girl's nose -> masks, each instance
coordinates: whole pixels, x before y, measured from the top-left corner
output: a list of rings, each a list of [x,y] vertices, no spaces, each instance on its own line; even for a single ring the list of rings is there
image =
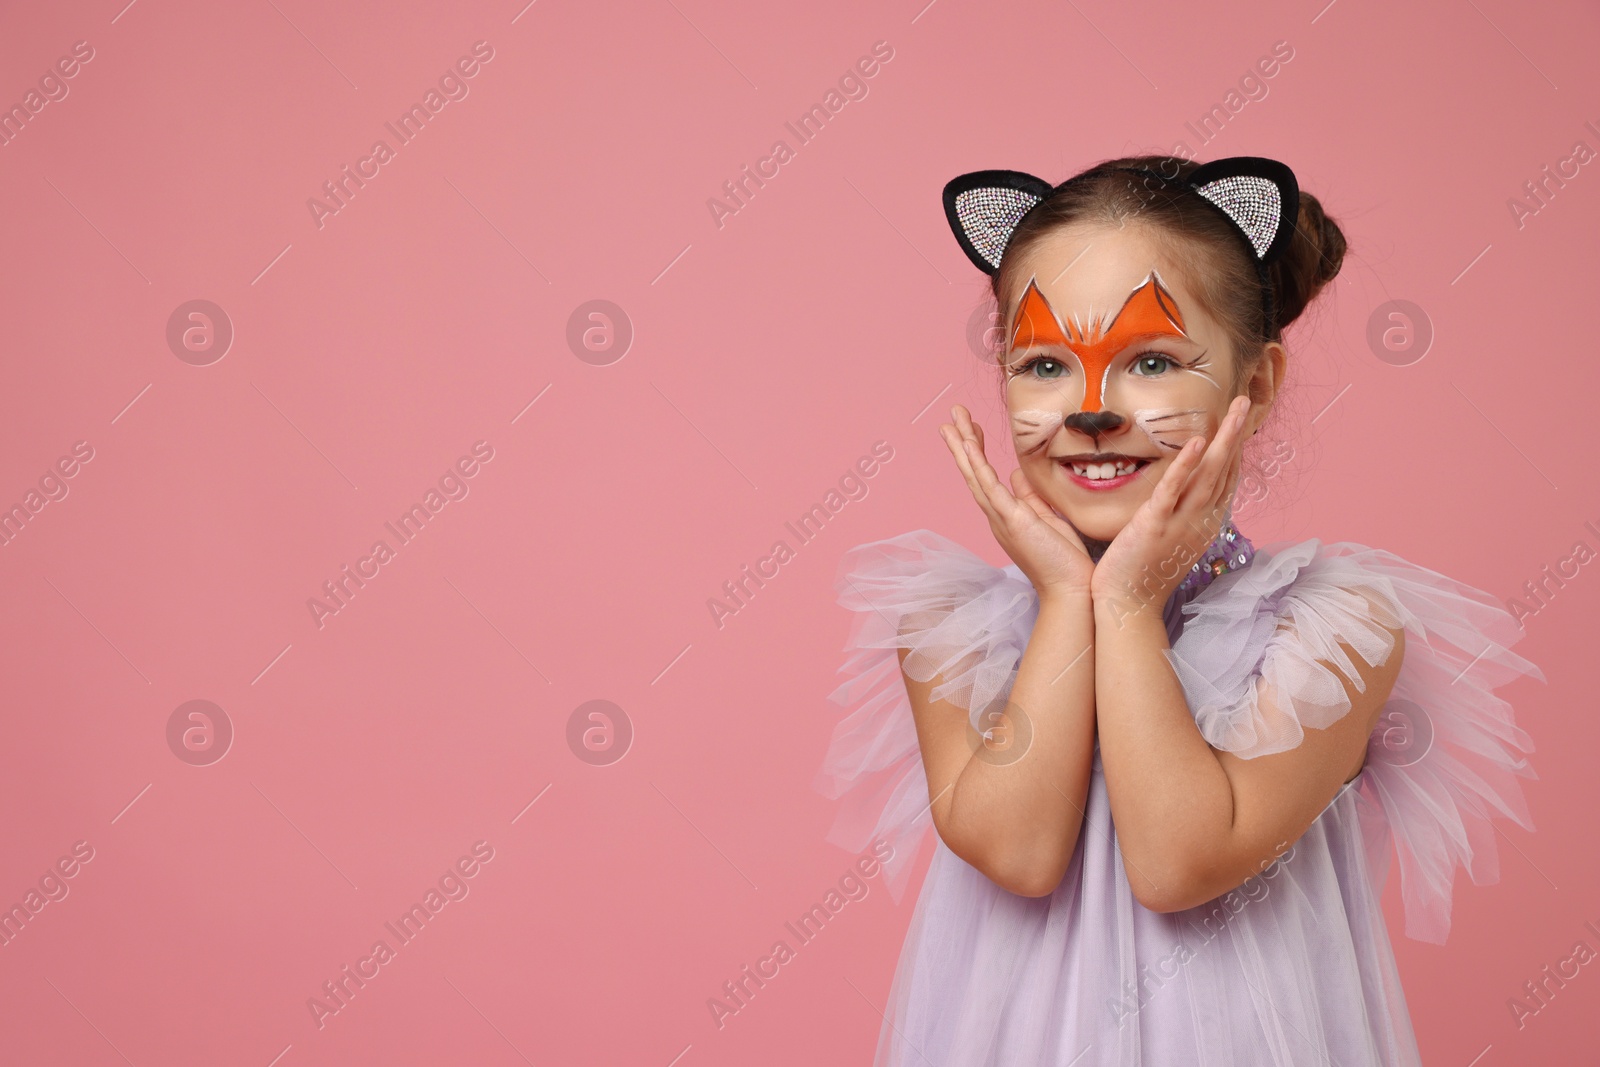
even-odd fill
[[[1103,410],[1093,411],[1079,411],[1067,416],[1063,421],[1063,425],[1097,439],[1097,438],[1118,428],[1126,421],[1119,413]]]

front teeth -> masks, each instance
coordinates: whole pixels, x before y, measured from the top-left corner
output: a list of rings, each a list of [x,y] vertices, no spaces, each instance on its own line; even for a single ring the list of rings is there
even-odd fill
[[[1131,473],[1139,467],[1139,461],[1124,460],[1095,464],[1070,464],[1072,470],[1079,476],[1094,480],[1102,480],[1125,475]]]

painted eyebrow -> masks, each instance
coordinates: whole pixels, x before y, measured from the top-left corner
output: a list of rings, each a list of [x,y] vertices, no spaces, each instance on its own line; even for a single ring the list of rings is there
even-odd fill
[[[1132,335],[1121,341],[1124,347],[1151,340],[1166,339],[1199,347],[1199,343],[1192,338],[1175,330],[1159,330],[1157,331],[1146,331]],[[1014,352],[1020,352],[1036,349],[1070,349],[1070,344],[1061,341],[1035,340],[1010,350]],[[1113,331],[1108,337],[1116,335]]]
[[[1192,338],[1174,329],[1147,331],[1131,335],[1123,341],[1124,345],[1129,345],[1143,341],[1155,339],[1169,339],[1198,345]],[[1107,337],[1114,337],[1116,333],[1114,329]]]

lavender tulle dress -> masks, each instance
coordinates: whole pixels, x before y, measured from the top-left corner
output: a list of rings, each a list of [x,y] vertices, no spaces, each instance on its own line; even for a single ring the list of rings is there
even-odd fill
[[[1379,549],[1315,539],[1251,547],[1235,527],[1228,570],[1203,585],[1180,587],[1165,606],[1172,664],[1202,735],[1213,747],[1251,758],[1296,747],[1306,727],[1325,728],[1350,710],[1343,686],[1318,660],[1354,669],[1339,642],[1376,665],[1393,650],[1385,624],[1406,626],[1403,665],[1360,772],[1272,865],[1207,905],[1171,914],[1151,912],[1134,899],[1117,843],[1097,744],[1082,833],[1065,877],[1051,897],[1027,898],[1003,890],[937,840],[895,975],[874,1064],[940,1067],[1079,1065],[1399,1067],[1421,1063],[1379,899],[1393,854],[1398,856],[1407,937],[1439,944],[1447,937],[1456,867],[1480,885],[1498,880],[1495,814],[1533,828],[1518,778],[1536,777],[1525,756],[1534,745],[1494,690],[1523,675],[1545,680],[1538,667],[1508,650],[1523,634],[1515,619],[1489,595]],[[917,679],[944,678],[934,696],[969,709],[975,726],[991,706],[1003,708],[1039,608],[1033,585],[1014,564],[999,569],[931,530],[919,530],[851,549],[842,560],[835,589],[854,615],[841,684],[829,698],[849,710],[836,729],[816,786],[841,802],[830,840],[856,851],[881,838],[896,849],[885,871],[892,897],[901,899],[922,840],[932,831],[928,790],[896,649],[907,646],[906,668]]]

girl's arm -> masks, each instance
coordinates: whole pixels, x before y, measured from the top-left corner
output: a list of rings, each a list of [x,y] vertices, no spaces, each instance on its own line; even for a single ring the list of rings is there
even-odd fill
[[[931,698],[934,688],[945,683],[939,674],[921,683],[903,671],[908,651],[899,654],[929,786],[931,813],[937,832],[949,849],[1003,888],[1024,896],[1049,896],[1061,880],[1076,847],[1092,765],[1094,736],[1093,565],[1078,534],[1033,488],[1020,469],[1012,471],[1010,492],[985,457],[983,432],[963,406],[954,405],[952,424],[941,424],[941,434],[997,540],[1034,586],[1039,602],[1037,618],[1018,667],[1004,712],[979,723],[993,736],[987,744],[972,727],[967,708]]]
[[[1058,886],[1076,847],[1092,765],[1095,723],[1095,663],[1092,599],[1086,589],[1076,593],[1048,591],[1041,595],[1038,617],[1019,665],[1005,713],[980,723],[995,728],[988,744],[972,728],[967,709],[947,701],[931,699],[931,691],[945,680],[937,674],[926,683],[904,676],[927,777],[934,825],[948,848],[1004,889],[1025,896],[1047,896]],[[908,650],[900,649],[902,667]]]
[[[1171,646],[1160,613],[1104,597],[1095,602],[1099,740],[1112,813],[1134,895],[1145,907],[1160,912],[1183,910],[1216,898],[1257,873],[1304,833],[1346,782],[1361,768],[1368,741],[1401,667],[1404,648],[1404,628],[1389,627],[1396,644],[1381,666],[1371,667],[1346,643],[1341,646],[1361,675],[1361,689],[1331,662],[1318,661],[1342,680],[1351,710],[1326,729],[1307,729],[1298,748],[1246,760],[1210,747],[1200,735],[1180,683],[1163,651]],[[1268,690],[1259,690],[1259,712],[1269,720],[1279,713]]]
[[[1239,395],[1209,442],[1199,437],[1187,443],[1166,470],[1152,494],[1102,556],[1091,583],[1095,617],[1098,736],[1110,803],[1132,890],[1146,908],[1167,913],[1199,905],[1241,884],[1300,837],[1362,763],[1363,753],[1403,661],[1403,628],[1385,625],[1393,640],[1380,665],[1370,665],[1344,641],[1340,646],[1357,679],[1327,660],[1316,661],[1341,681],[1350,709],[1325,729],[1304,729],[1297,748],[1246,760],[1211,748],[1201,735],[1168,657],[1169,639],[1159,610],[1183,573],[1213,539],[1238,485],[1243,432],[1252,403]],[[1271,723],[1292,714],[1258,675],[1255,712]],[[1373,625],[1392,616],[1374,611]]]

